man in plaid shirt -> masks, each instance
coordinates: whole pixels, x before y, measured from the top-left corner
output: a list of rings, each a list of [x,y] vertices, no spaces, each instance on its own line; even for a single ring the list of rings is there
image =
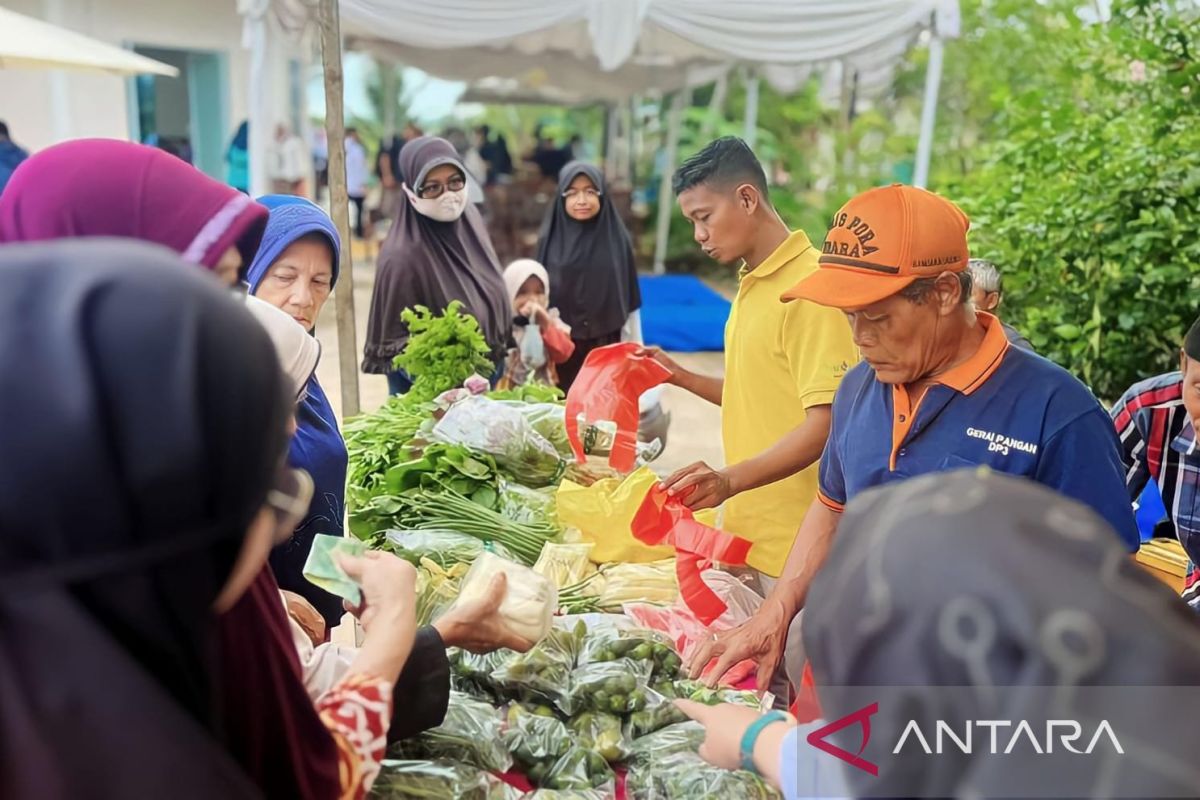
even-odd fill
[[[1111,411],[1121,441],[1127,486],[1132,500],[1138,499],[1149,481],[1155,481],[1179,540],[1190,560],[1184,598],[1194,608],[1200,611],[1200,573],[1194,566],[1200,562],[1200,448],[1197,444],[1197,432],[1200,428],[1200,322],[1199,318],[1188,331],[1180,356],[1180,370],[1144,380],[1130,387]]]

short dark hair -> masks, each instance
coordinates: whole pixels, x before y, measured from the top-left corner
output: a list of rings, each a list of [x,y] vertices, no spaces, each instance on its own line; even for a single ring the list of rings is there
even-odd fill
[[[714,140],[682,164],[674,173],[672,187],[676,195],[702,184],[726,186],[730,184],[751,183],[765,198],[768,194],[767,180],[762,166],[747,143],[738,137],[726,136]]]
[[[10,136],[9,129],[5,121],[0,120],[0,136],[7,138]]]
[[[934,289],[937,278],[933,277],[919,278],[900,291],[898,295],[916,305],[922,305]],[[965,305],[970,302],[973,279],[970,270],[964,270],[957,273],[961,291],[960,302]]]

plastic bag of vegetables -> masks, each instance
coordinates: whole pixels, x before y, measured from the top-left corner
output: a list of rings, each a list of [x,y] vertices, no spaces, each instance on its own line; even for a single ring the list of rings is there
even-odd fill
[[[506,800],[520,794],[486,772],[469,765],[442,760],[407,760],[385,759],[369,796],[378,800],[441,800],[446,797],[461,800]]]
[[[415,565],[420,565],[421,559],[426,558],[444,568],[448,568],[457,563],[471,564],[483,551],[491,551],[502,557],[516,560],[504,545],[498,542],[485,542],[479,539],[453,530],[387,530],[384,535],[383,548]]]
[[[477,700],[461,692],[451,691],[444,721],[437,727],[423,732],[418,736],[398,742],[389,748],[388,755],[403,759],[445,759],[468,764],[493,772],[505,772],[512,766],[512,758],[500,739],[504,725],[498,711],[488,703]]]
[[[556,705],[563,709],[569,690],[571,674],[577,658],[583,631],[569,631],[552,627],[549,632],[535,647],[523,654],[518,654],[504,661],[491,673],[491,684],[506,698],[537,704]]]
[[[557,513],[556,488],[552,487],[533,489],[516,482],[501,479],[498,501],[498,510],[503,517],[512,521],[527,524],[535,524],[562,530]]]
[[[615,792],[615,776],[608,764],[598,753],[589,751],[577,745],[572,745],[566,751],[549,769],[537,784],[541,787],[558,790],[582,790],[606,787]]]
[[[560,589],[578,584],[595,571],[589,559],[590,553],[595,544],[590,543],[576,543],[564,544],[549,542],[544,547],[533,570],[549,579]]]
[[[576,736],[575,740],[578,745],[586,750],[596,752],[608,762],[621,762],[630,754],[632,742],[627,735],[622,720],[618,717],[609,713],[585,711],[567,722],[568,727]]]
[[[535,785],[540,785],[551,768],[572,745],[571,734],[563,723],[554,714],[553,710],[545,706],[532,711],[514,702],[506,711],[507,728],[502,733],[503,744],[511,752],[514,762]]]
[[[620,608],[627,603],[632,603],[668,606],[676,602],[679,596],[675,559],[671,558],[647,563],[612,563],[603,567],[595,589],[603,608]]]
[[[499,466],[519,482],[535,488],[554,484],[561,476],[566,464],[553,445],[537,432],[522,412],[511,406],[475,394],[454,404],[434,427],[432,436],[435,440],[460,445],[493,456]]]
[[[724,800],[777,800],[779,793],[754,774],[745,770],[731,771],[710,765],[693,752],[676,752],[647,764],[633,766],[627,775],[626,788],[628,796],[634,800],[688,800],[701,797],[712,797]]]
[[[590,633],[583,643],[578,664],[583,665],[616,661],[623,658],[649,665],[651,677],[655,680],[679,678],[682,664],[680,657],[676,654],[669,638],[661,633],[645,629],[613,629]]]
[[[766,710],[770,708],[774,697],[768,693],[760,698],[755,692],[746,690],[739,690],[727,687],[710,688],[697,681],[689,680],[679,680],[674,683],[675,697],[679,699],[687,699],[708,705],[714,705],[722,703],[729,703],[759,710]]]
[[[416,592],[416,619],[418,625],[423,626],[428,624],[453,604],[459,593],[460,582],[468,570],[468,565],[460,563],[452,564],[448,569],[444,569],[436,563],[426,558],[422,558],[417,571]]]
[[[648,703],[647,685],[651,672],[651,663],[621,658],[615,661],[589,664],[576,669],[570,676],[570,691],[559,705],[564,712],[572,714],[587,710],[618,714],[642,711]]]
[[[476,559],[460,583],[457,600],[451,608],[477,601],[486,596],[496,574],[504,574],[507,579],[507,589],[498,611],[498,616],[511,632],[532,643],[538,643],[550,629],[553,616],[557,608],[557,587],[553,582],[529,568],[485,550]]]
[[[636,740],[666,727],[688,721],[688,717],[676,707],[670,694],[665,694],[650,688],[646,693],[646,704],[644,708],[630,714],[629,719],[631,734]]]
[[[543,402],[499,401],[504,405],[517,409],[537,432],[553,445],[558,453],[565,459],[573,459],[573,452],[566,432],[565,419],[565,406],[557,403]]]
[[[614,795],[603,789],[569,790],[539,789],[524,795],[520,800],[608,800]]]
[[[632,740],[627,760],[630,766],[646,766],[664,758],[669,755],[680,752],[696,753],[705,738],[705,728],[699,723],[690,720],[672,725]]]
[[[516,652],[509,650],[501,650],[486,654],[476,654],[456,648],[447,649],[447,656],[451,671],[451,688],[478,698],[489,699],[500,697],[492,677],[493,672],[508,660],[516,656]]]

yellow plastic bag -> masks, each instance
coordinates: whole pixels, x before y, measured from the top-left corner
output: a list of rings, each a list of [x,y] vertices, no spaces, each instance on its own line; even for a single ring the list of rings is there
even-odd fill
[[[631,532],[631,524],[648,491],[660,479],[648,468],[643,467],[623,479],[601,479],[588,488],[564,479],[558,491],[557,505],[560,521],[565,525],[579,529],[584,542],[594,542],[595,546],[590,555],[592,561],[598,563],[614,562],[643,563],[667,558],[674,554],[674,548],[667,546],[650,547],[635,539]]]

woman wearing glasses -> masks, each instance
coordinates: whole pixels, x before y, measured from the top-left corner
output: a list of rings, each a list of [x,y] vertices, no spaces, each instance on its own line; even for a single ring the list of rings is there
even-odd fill
[[[546,267],[555,290],[555,300],[563,322],[570,327],[575,347],[572,356],[557,368],[560,387],[569,389],[590,350],[621,341],[623,327],[641,304],[632,240],[611,200],[605,196],[605,182],[600,169],[581,162],[571,162],[561,170],[558,187],[560,200],[551,207],[543,224],[538,245],[537,260]]]
[[[265,330],[218,286],[164,251],[136,243],[90,240],[6,247],[0,259],[7,291],[0,295],[0,364],[6,372],[36,378],[0,402],[7,425],[0,432],[0,450],[10,456],[0,470],[0,726],[0,796],[49,798],[363,797],[376,775],[391,711],[392,689],[411,649],[415,629],[413,568],[387,555],[342,564],[363,586],[366,641],[344,676],[315,706],[306,695],[266,555],[307,509],[312,483],[285,462],[293,404],[315,359],[298,346],[274,350]],[[292,375],[262,365],[278,362],[277,351],[287,355]]]
[[[407,144],[401,152],[401,172],[406,178],[396,218],[380,251],[370,311],[362,368],[365,373],[387,374],[390,392],[399,395],[412,387],[407,375],[393,368],[392,362],[407,343],[408,331],[400,316],[403,310],[422,305],[439,314],[455,299],[479,322],[498,372],[508,349],[511,315],[498,261],[479,212],[469,202],[466,170],[452,144],[437,137],[421,137]]]

